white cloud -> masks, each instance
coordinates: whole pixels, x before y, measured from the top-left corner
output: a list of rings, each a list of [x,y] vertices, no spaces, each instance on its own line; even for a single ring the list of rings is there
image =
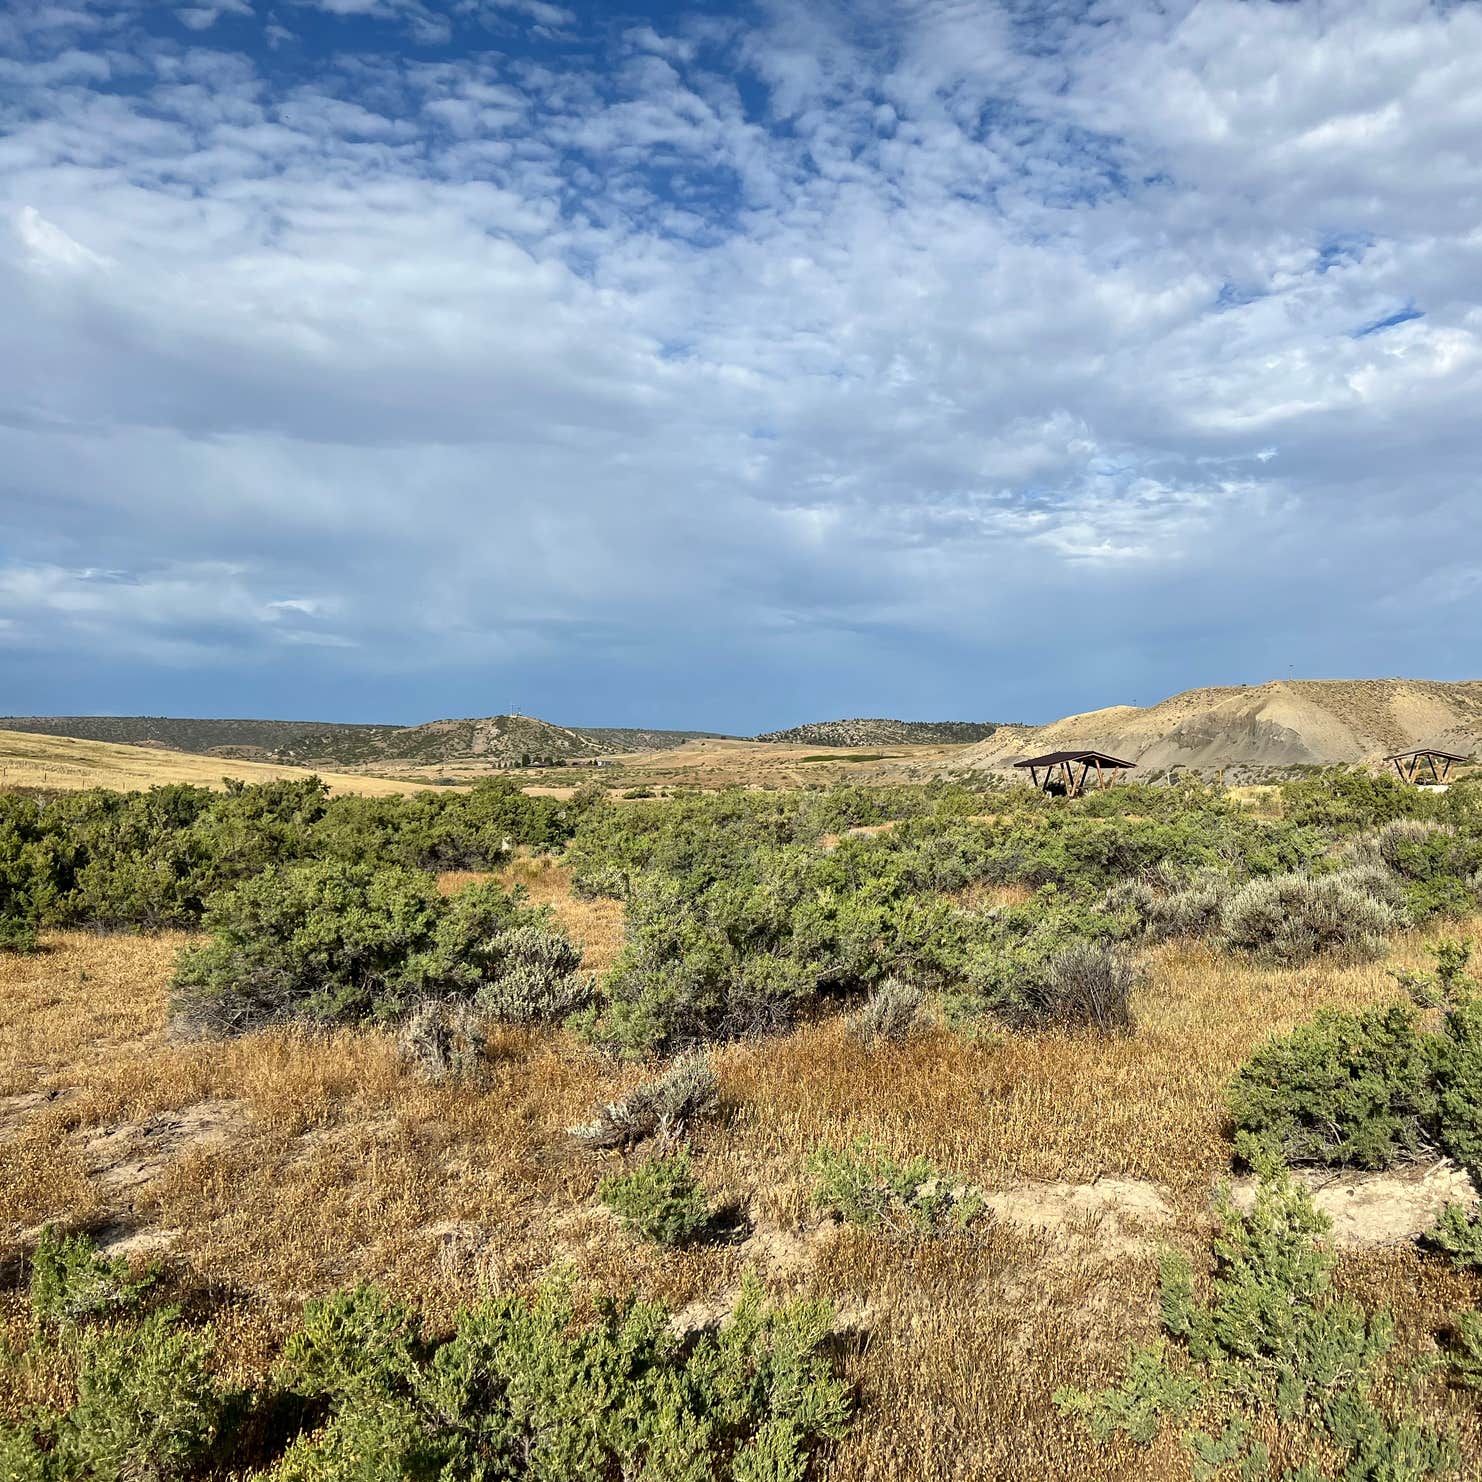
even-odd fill
[[[1350,634],[1331,668],[1401,668],[1373,646],[1372,603],[1429,581],[1428,523],[1480,494],[1471,429],[1482,384],[1482,237],[1475,226],[1482,97],[1464,81],[1482,58],[1482,13],[1399,0],[1367,6],[1105,5],[1093,23],[965,0],[784,8],[750,26],[708,15],[589,36],[566,56],[504,44],[527,25],[571,31],[575,16],[535,0],[431,10],[415,0],[312,0],[340,19],[344,48],[307,75],[211,48],[212,30],[181,46],[92,13],[0,37],[10,102],[0,143],[0,332],[28,350],[0,367],[0,534],[16,557],[0,610],[36,646],[86,641],[140,653],[331,644],[369,673],[498,662],[651,664],[654,688],[755,634],[751,663],[846,667],[896,631],[926,654],[1006,651],[1040,613],[1115,612],[1125,634],[1114,679],[1131,687],[1201,679],[1305,616],[1311,592]],[[366,40],[366,23],[411,26],[430,47],[477,21],[500,39],[413,62]],[[1447,578],[1442,605],[1459,631],[1482,638],[1468,580]],[[1192,603],[1201,657],[1166,643],[1167,610]],[[1452,520],[1447,559],[1462,572],[1482,558],[1473,522]],[[1356,335],[1410,305],[1424,317]],[[109,584],[75,574],[91,565],[127,573]],[[1025,704],[1054,682],[1024,675]],[[1416,518],[1389,523],[1401,494]]]
[[[224,14],[251,17],[255,14],[249,0],[215,0],[209,5],[182,5],[176,7],[176,15],[183,26],[192,31],[201,32],[209,30]]]
[[[38,270],[107,268],[108,263],[106,259],[73,239],[53,223],[49,222],[33,206],[23,206],[15,217],[15,232],[27,251],[30,264]]]

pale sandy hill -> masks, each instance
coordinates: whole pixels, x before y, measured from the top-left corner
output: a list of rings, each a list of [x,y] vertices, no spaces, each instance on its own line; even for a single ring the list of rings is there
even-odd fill
[[[1061,749],[1098,749],[1151,768],[1286,767],[1295,765],[1372,762],[1388,753],[1428,744],[1463,754],[1482,751],[1482,681],[1449,682],[1391,679],[1275,681],[1256,686],[1213,687],[1188,691],[1149,707],[1116,706],[1070,717],[1019,734],[994,737],[963,754],[968,765],[996,768],[1025,756]]]
[[[17,787],[69,790],[105,787],[128,791],[168,783],[186,783],[220,789],[226,776],[253,783],[313,776],[309,769],[237,759],[195,755],[169,749],[0,730],[0,791]],[[379,777],[322,771],[317,773],[335,794],[348,792],[374,796],[420,790],[424,784]]]

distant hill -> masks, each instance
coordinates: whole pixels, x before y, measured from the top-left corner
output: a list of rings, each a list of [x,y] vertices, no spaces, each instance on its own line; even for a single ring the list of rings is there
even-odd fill
[[[905,744],[952,744],[985,741],[1004,728],[1000,723],[906,721],[882,718],[856,718],[805,724],[786,730],[760,734],[753,738],[756,742],[834,747],[870,747]]]
[[[0,718],[0,729],[122,744],[151,746],[184,752],[252,760],[290,760],[299,756],[347,761],[368,758],[405,727],[390,725],[352,725],[321,722],[239,719],[208,719],[135,716],[35,716]]]
[[[503,765],[583,759],[624,752],[670,749],[688,740],[713,738],[716,733],[625,728],[568,728],[528,716],[504,715],[481,718],[441,720],[415,726],[361,725],[291,721],[88,716],[0,718],[0,730],[156,747],[216,757],[314,767],[382,769],[458,762]]]
[[[435,721],[401,730],[383,744],[379,756],[385,761],[418,764],[476,761],[517,765],[527,757],[534,761],[576,760],[626,752],[668,750],[689,740],[714,738],[717,733],[623,728],[569,728],[524,715],[502,715],[493,717]]]
[[[1281,680],[1253,686],[1231,686],[1190,690],[1149,707],[1119,706],[1072,716],[1046,725],[994,736],[962,755],[959,764],[992,768],[1022,757],[1061,749],[1095,749],[1132,761],[1147,769],[1235,767],[1253,772],[1308,765],[1372,762],[1390,753],[1430,744],[1465,755],[1482,751],[1482,681],[1383,680]]]

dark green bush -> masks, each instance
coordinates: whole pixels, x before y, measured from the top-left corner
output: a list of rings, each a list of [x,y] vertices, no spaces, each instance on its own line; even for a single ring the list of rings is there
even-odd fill
[[[1477,1177],[1482,1169],[1482,990],[1467,970],[1471,952],[1468,942],[1442,941],[1432,948],[1437,971],[1423,975],[1403,970],[1392,974],[1416,1005],[1396,1003],[1355,1014],[1324,1010],[1314,1021],[1260,1047],[1230,1083],[1229,1100],[1238,1135],[1289,1161],[1381,1168],[1422,1153],[1442,1150]],[[1421,1020],[1415,1008],[1442,1011],[1431,1027]]]
[[[1097,987],[1110,991],[1106,1004],[1116,1028],[1130,1022],[1124,1015],[1133,981],[1130,966],[1114,949],[1132,933],[1135,917],[1130,910],[1110,911],[1094,905],[1064,899],[1048,888],[1029,903],[1001,910],[974,921],[965,936],[956,987],[943,996],[949,1017],[960,1020],[987,1013],[1013,1024],[1049,1023],[1064,1012],[1076,1023],[1096,1022]]]
[[[210,1374],[211,1342],[209,1332],[194,1333],[178,1326],[174,1312],[161,1309],[134,1323],[120,1323],[81,1330],[71,1338],[77,1397],[64,1413],[35,1412],[16,1425],[0,1424],[0,1474],[17,1482],[168,1482],[198,1475],[218,1434],[223,1414],[223,1398]]]
[[[159,1275],[156,1267],[149,1267],[135,1274],[125,1258],[106,1259],[98,1254],[91,1240],[84,1236],[60,1236],[49,1225],[42,1230],[31,1260],[30,1297],[33,1316],[38,1324],[71,1323],[128,1312],[135,1309]]]
[[[467,791],[425,791],[408,796],[331,798],[318,778],[247,785],[229,780],[223,793],[185,785],[168,785],[128,794],[99,789],[46,799],[0,793],[0,921],[86,925],[106,929],[195,926],[210,896],[268,868],[314,859],[420,868],[495,869],[518,843],[548,849],[567,839],[589,800],[529,797],[509,778],[486,779]]]
[[[1482,1216],[1475,1210],[1456,1204],[1448,1204],[1425,1237],[1427,1243],[1448,1256],[1457,1269],[1465,1271],[1482,1271]]]
[[[184,1025],[202,1033],[229,1034],[294,1020],[315,1024],[399,1019],[426,999],[475,999],[482,990],[499,994],[502,973],[511,962],[505,939],[522,928],[545,928],[547,918],[492,884],[475,885],[444,898],[430,873],[317,861],[270,870],[214,898],[204,921],[212,940],[180,953],[173,986],[173,1006]],[[513,965],[524,971],[524,937]]]
[[[1445,1011],[1441,1031],[1432,1042],[1433,1073],[1436,1095],[1437,1140],[1447,1153],[1482,1182],[1482,998],[1474,990],[1454,1001]]]
[[[742,1482],[803,1478],[811,1450],[820,1439],[841,1435],[848,1422],[848,1397],[822,1349],[831,1317],[825,1306],[805,1303],[770,1309],[748,1283],[734,1312],[719,1330],[686,1347],[672,1332],[664,1309],[632,1300],[599,1303],[592,1318],[579,1322],[566,1289],[550,1285],[533,1300],[501,1296],[460,1313],[450,1337],[425,1336],[412,1313],[365,1287],[310,1306],[283,1364],[282,1381],[327,1408],[326,1424],[291,1447],[276,1475],[284,1482],[399,1482],[410,1477],[459,1479],[531,1477],[547,1482],[582,1482],[615,1477],[701,1479],[725,1475]]]
[[[651,1158],[627,1174],[613,1176],[601,1182],[599,1199],[621,1219],[625,1228],[650,1241],[667,1247],[689,1243],[703,1230],[710,1218],[709,1201],[704,1189],[694,1175],[687,1154],[679,1153],[670,1156]]]
[[[1236,1130],[1284,1161],[1383,1168],[1431,1148],[1437,1105],[1429,1041],[1410,1005],[1396,1003],[1358,1013],[1322,1010],[1313,1021],[1259,1047],[1231,1081],[1229,1103]]]
[[[1343,832],[1375,827],[1400,819],[1440,817],[1445,810],[1441,795],[1427,793],[1388,774],[1374,774],[1363,770],[1332,770],[1282,784],[1283,811],[1288,822]]]
[[[0,915],[0,951],[21,954],[33,953],[39,949],[39,939],[35,922],[25,917],[16,915]]]

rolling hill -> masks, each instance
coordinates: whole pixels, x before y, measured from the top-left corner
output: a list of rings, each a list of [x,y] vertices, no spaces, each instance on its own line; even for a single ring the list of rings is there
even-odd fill
[[[713,739],[716,733],[625,728],[569,728],[520,714],[438,721],[413,726],[265,720],[90,716],[0,718],[0,730],[166,749],[214,757],[312,767],[381,769],[458,762],[516,766],[527,758],[533,761],[576,760],[620,753],[668,749],[692,739]]]
[[[432,784],[357,773],[351,774],[324,768],[304,769],[281,763],[187,752],[183,750],[7,730],[0,726],[0,792],[14,788],[64,791],[102,787],[128,791],[176,782],[218,789],[223,788],[227,777],[251,783],[319,776],[333,792],[380,796],[411,791]]]
[[[1002,724],[958,721],[907,721],[883,718],[855,718],[805,724],[790,729],[761,734],[753,738],[757,742],[832,747],[872,747],[908,744],[958,744],[986,741],[1005,728]]]
[[[1376,761],[1388,753],[1430,744],[1465,755],[1482,750],[1482,681],[1382,680],[1279,680],[1259,685],[1204,688],[1181,693],[1150,707],[1118,706],[1067,717],[1044,726],[997,734],[962,755],[961,764],[989,768],[1004,766],[1021,757],[1062,749],[1097,749],[1134,762],[1147,769],[1236,767],[1252,771]]]
[[[527,758],[536,762],[576,761],[616,754],[670,749],[690,740],[714,738],[715,733],[624,728],[570,728],[524,715],[502,715],[493,717],[437,721],[400,730],[379,745],[377,759],[381,763],[417,765],[474,762],[516,766]]]

